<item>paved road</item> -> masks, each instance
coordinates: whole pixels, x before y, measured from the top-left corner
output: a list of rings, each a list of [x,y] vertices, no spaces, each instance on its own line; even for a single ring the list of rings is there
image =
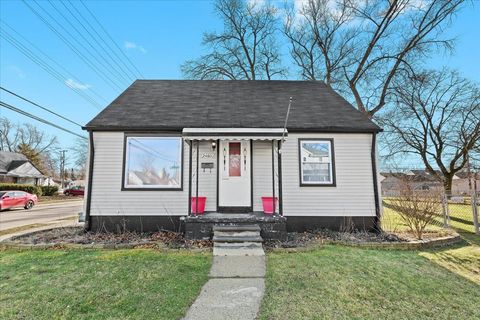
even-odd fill
[[[39,224],[46,224],[62,222],[62,221],[71,222],[71,220],[63,220],[63,219],[74,216],[78,216],[78,214],[82,209],[83,199],[73,200],[68,202],[47,204],[39,204],[30,210],[25,210],[22,208],[16,208],[0,212],[0,231],[3,230],[19,227],[26,225]]]

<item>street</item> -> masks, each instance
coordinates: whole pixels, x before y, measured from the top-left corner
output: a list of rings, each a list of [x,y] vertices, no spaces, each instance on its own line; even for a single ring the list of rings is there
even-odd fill
[[[67,218],[78,217],[78,213],[82,210],[83,199],[75,200],[61,203],[39,204],[30,210],[26,210],[22,208],[18,208],[2,211],[0,213],[0,231],[30,225],[39,225],[66,222],[64,223],[69,223],[73,220]]]

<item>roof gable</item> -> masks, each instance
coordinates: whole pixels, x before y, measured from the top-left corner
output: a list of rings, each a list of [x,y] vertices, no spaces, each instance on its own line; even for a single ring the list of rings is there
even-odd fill
[[[381,131],[379,127],[324,83],[316,81],[238,81],[216,80],[137,80],[106,108],[84,127],[88,130],[117,130],[121,131],[136,130],[180,131],[184,128],[213,128],[217,127],[234,128],[281,128],[284,124],[289,98],[294,97],[287,127],[288,131],[372,132]]]
[[[18,164],[23,161],[23,162],[28,161],[27,157],[22,154],[13,152],[1,151],[0,152],[0,173],[5,173],[10,170],[10,166],[14,163]]]

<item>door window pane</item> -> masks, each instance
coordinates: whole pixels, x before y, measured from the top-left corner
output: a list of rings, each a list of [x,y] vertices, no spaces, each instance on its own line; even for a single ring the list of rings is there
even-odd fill
[[[229,176],[232,177],[237,176],[241,176],[241,143],[239,142],[230,142],[229,145]]]

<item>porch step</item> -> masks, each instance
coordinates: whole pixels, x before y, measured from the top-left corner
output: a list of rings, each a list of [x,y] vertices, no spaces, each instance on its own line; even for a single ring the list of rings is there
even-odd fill
[[[262,244],[259,242],[224,243],[220,242],[215,242],[213,249],[213,255],[216,256],[264,256],[264,252]]]
[[[240,225],[217,225],[213,227],[214,234],[213,237],[213,243],[234,243],[255,242],[259,243],[264,242],[260,234],[261,228],[257,225],[247,225],[244,224]]]
[[[256,237],[250,236],[215,236],[214,234],[213,241],[214,242],[223,242],[230,243],[237,242],[235,243],[252,242],[263,242],[263,239],[259,236],[254,236]]]
[[[261,230],[260,226],[258,225],[217,225],[213,226],[213,232],[220,231],[218,232],[233,231],[256,231],[260,232]]]

